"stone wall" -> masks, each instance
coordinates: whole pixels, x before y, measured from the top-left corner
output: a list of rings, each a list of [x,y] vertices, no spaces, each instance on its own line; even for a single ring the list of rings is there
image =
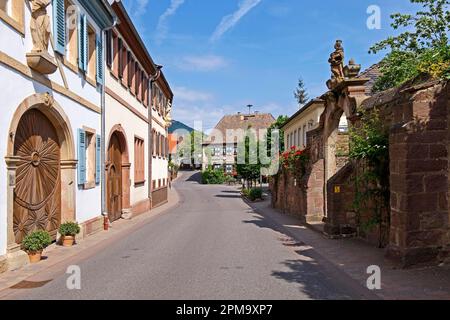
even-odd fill
[[[377,238],[383,239],[382,245],[387,244],[386,256],[402,267],[424,264],[437,264],[450,261],[450,231],[449,222],[450,218],[448,202],[449,192],[449,173],[450,113],[450,84],[445,82],[427,82],[416,86],[405,86],[381,93],[362,102],[361,108],[379,108],[383,123],[389,131],[390,177],[390,212],[384,213],[389,215],[390,224],[368,232],[361,232],[361,226],[370,214],[370,203],[365,213],[355,219],[355,215],[350,205],[355,197],[354,179],[363,172],[352,164],[348,164],[327,182],[327,214],[325,231],[331,236],[354,234],[363,235],[366,240],[375,243]]]
[[[397,93],[391,103],[386,104],[392,111],[393,124],[391,129],[390,140],[391,225],[390,234],[390,244],[386,255],[393,259],[403,266],[415,265],[425,263],[435,264],[450,261],[450,248],[449,207],[448,203],[449,191],[449,135],[450,83],[429,82],[418,86],[411,87]]]
[[[300,217],[303,221],[305,218],[306,211],[305,192],[304,187],[291,175],[286,170],[282,170],[278,175],[271,177],[269,184],[272,195],[272,207],[279,209],[284,213],[291,214]]]

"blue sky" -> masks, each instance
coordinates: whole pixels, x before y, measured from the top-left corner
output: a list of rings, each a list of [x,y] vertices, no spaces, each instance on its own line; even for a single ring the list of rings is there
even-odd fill
[[[352,57],[365,68],[377,62],[382,56],[368,54],[369,46],[395,32],[390,27],[389,14],[396,12],[408,12],[415,7],[406,0],[318,0],[314,1],[298,0],[122,0],[156,63],[163,65],[165,74],[175,94],[174,105],[174,118],[192,126],[195,120],[202,120],[205,131],[212,128],[223,115],[240,111],[245,112],[247,104],[254,104],[254,111],[269,112],[275,116],[292,114],[299,109],[292,95],[299,77],[303,78],[311,99],[326,91],[325,83],[331,74],[327,61],[336,39],[343,40],[347,61]],[[381,9],[381,30],[369,30],[366,25],[368,15],[366,11],[370,5],[378,5]]]

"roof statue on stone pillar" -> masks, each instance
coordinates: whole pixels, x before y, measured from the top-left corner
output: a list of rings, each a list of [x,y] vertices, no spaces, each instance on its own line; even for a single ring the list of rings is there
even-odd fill
[[[346,80],[351,79],[357,77],[361,69],[361,65],[355,63],[354,59],[350,60],[348,65],[344,65],[344,60],[345,58],[343,45],[341,40],[336,40],[335,47],[334,45],[335,51],[329,55],[331,56],[328,61],[330,63],[332,75],[331,74],[331,79],[327,81],[327,86],[331,91]]]
[[[331,53],[328,62],[330,63],[332,75],[331,74],[331,79],[326,83],[330,90],[332,86],[334,87],[338,84],[344,80],[344,49],[342,45],[342,40],[336,40],[335,47],[334,45],[335,51]]]

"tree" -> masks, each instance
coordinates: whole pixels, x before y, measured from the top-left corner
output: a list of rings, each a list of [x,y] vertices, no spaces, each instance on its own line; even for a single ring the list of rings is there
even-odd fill
[[[377,43],[370,48],[369,53],[376,53],[386,49],[390,49],[390,53],[380,62],[380,70],[382,75],[375,84],[374,91],[382,91],[402,84],[407,81],[415,78],[422,74],[427,74],[434,78],[441,78],[450,79],[450,47],[448,43],[450,30],[450,0],[410,0],[411,3],[421,4],[424,9],[412,14],[406,14],[396,13],[391,16],[392,21],[391,25],[394,30],[404,28],[408,30],[401,33],[397,36],[391,36],[384,40]]]
[[[177,149],[177,153],[178,161],[176,162],[181,162],[184,164],[188,164],[192,166],[196,164],[202,157],[202,144],[204,136],[203,132],[193,131],[191,133],[182,137],[182,142],[178,145]]]
[[[294,96],[300,106],[302,106],[307,103],[309,98],[307,93],[303,79],[299,78],[298,83],[296,90],[294,92]]]
[[[272,144],[272,131],[275,130],[279,130],[279,151],[282,152],[285,150],[284,137],[284,131],[282,130],[281,129],[285,123],[289,120],[289,116],[280,115],[274,123],[268,128],[267,139],[267,144],[268,150],[269,150],[271,150]],[[269,156],[270,155],[270,151],[269,152]]]
[[[255,136],[248,130],[245,136],[245,141],[238,143],[238,162],[236,167],[237,173],[240,176],[247,182],[247,187],[250,188],[253,181],[259,180],[261,172],[261,163],[259,157],[259,144],[258,144]],[[243,163],[239,162],[241,154],[243,156],[245,155]]]

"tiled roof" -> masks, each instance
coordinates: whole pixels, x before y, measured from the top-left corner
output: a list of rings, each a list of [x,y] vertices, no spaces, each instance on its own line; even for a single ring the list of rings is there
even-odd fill
[[[224,138],[226,137],[227,130],[235,130],[239,129],[246,130],[250,128],[257,131],[257,132],[261,129],[267,129],[276,121],[272,114],[267,113],[263,113],[243,114],[239,113],[237,114],[224,116],[214,128],[217,131],[221,132]],[[211,141],[209,137],[204,143],[209,143],[214,142],[221,143],[216,140]]]
[[[373,94],[372,90],[376,80],[381,76],[381,73],[378,64],[375,64],[360,73],[357,77],[358,78],[366,78],[371,79],[365,84],[366,88],[366,95],[370,96],[374,95]]]

